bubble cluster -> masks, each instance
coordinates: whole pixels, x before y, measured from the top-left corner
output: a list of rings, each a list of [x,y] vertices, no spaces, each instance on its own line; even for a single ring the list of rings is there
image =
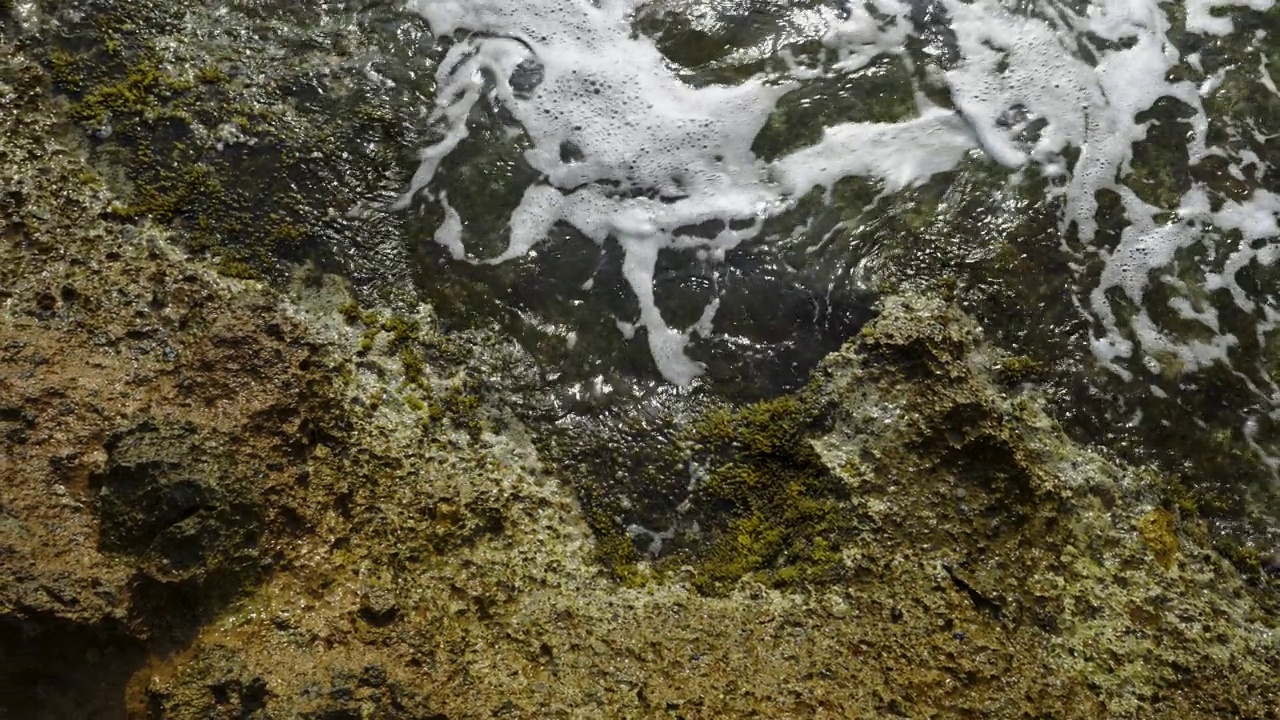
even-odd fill
[[[456,259],[498,264],[527,254],[562,222],[601,244],[613,238],[624,251],[623,274],[639,305],[638,316],[613,318],[628,338],[644,336],[661,373],[673,383],[690,384],[702,369],[684,353],[691,335],[710,333],[716,299],[692,328],[669,328],[654,298],[654,275],[659,252],[695,248],[700,259],[716,258],[758,233],[763,220],[794,206],[798,198],[850,176],[872,178],[886,194],[912,187],[978,153],[1014,171],[1031,171],[1046,177],[1062,207],[1062,247],[1080,258],[1079,266],[1102,267],[1077,299],[1095,323],[1094,353],[1104,365],[1125,376],[1155,353],[1178,357],[1185,370],[1224,360],[1237,338],[1221,331],[1215,311],[1185,299],[1169,303],[1174,315],[1204,327],[1209,335],[1188,340],[1164,329],[1144,305],[1153,281],[1176,287],[1182,281],[1167,270],[1179,253],[1205,243],[1209,226],[1256,241],[1222,253],[1218,265],[1204,270],[1207,290],[1226,288],[1242,310],[1280,319],[1280,310],[1244,291],[1235,278],[1241,267],[1275,262],[1278,203],[1264,191],[1212,211],[1201,189],[1193,186],[1175,207],[1155,207],[1128,188],[1135,152],[1152,127],[1145,117],[1161,99],[1171,98],[1185,108],[1186,156],[1191,163],[1224,150],[1207,147],[1208,118],[1201,98],[1223,81],[1221,75],[1198,86],[1173,71],[1185,61],[1170,41],[1170,20],[1159,0],[1096,0],[1081,7],[1044,0],[869,0],[797,7],[795,24],[828,53],[832,62],[820,70],[795,64],[775,75],[758,74],[731,85],[692,86],[681,80],[650,38],[633,32],[630,19],[642,0],[408,0],[437,36],[452,36],[455,41],[438,71],[436,119],[445,137],[427,149],[403,203],[423,192],[443,205],[445,220],[435,237]],[[907,64],[912,35],[937,46],[936,64],[926,74],[950,92],[950,107],[936,106],[918,86],[916,116],[895,123],[846,123],[827,126],[817,142],[766,163],[750,149],[782,96],[822,74],[855,72],[881,55],[896,55]],[[531,143],[523,158],[537,174],[509,219],[506,249],[493,258],[474,258],[465,251],[466,226],[431,183],[443,161],[467,135],[468,116],[483,97],[502,107]],[[1274,0],[1195,0],[1188,3],[1187,30],[1202,33],[1231,32],[1231,21],[1209,13],[1222,4],[1270,7]],[[1099,196],[1119,195],[1124,228],[1105,248],[1098,241]],[[1263,58],[1262,84],[1272,82]],[[1242,156],[1235,172],[1250,166]]]
[[[623,273],[640,306],[639,318],[618,318],[629,327],[644,329],[657,367],[670,382],[688,385],[702,369],[683,352],[692,332],[707,333],[717,305],[713,299],[696,326],[679,330],[668,327],[654,299],[653,280],[658,253],[667,248],[700,247],[719,255],[758,232],[759,219],[779,212],[810,188],[853,173],[882,178],[898,188],[952,167],[972,145],[971,134],[952,112],[930,108],[921,118],[898,125],[851,125],[838,128],[814,151],[831,157],[826,170],[817,171],[807,157],[783,158],[773,167],[757,158],[750,148],[780,97],[794,88],[794,81],[758,76],[734,85],[690,86],[678,78],[650,39],[633,34],[629,18],[638,3],[625,0],[528,0],[524,2],[485,0],[411,0],[409,7],[424,16],[436,35],[455,35],[457,40],[439,71],[437,119],[446,127],[446,138],[422,153],[422,164],[402,204],[415,194],[428,191],[441,162],[467,134],[466,118],[481,95],[487,78],[496,82],[492,95],[516,120],[532,143],[524,158],[543,180],[530,186],[510,219],[507,249],[496,257],[472,261],[498,263],[526,254],[561,221],[600,243],[611,237],[625,250]],[[446,226],[435,236],[456,257],[465,256],[455,212],[446,207]],[[892,18],[879,24],[866,17],[867,31],[901,32],[901,23]],[[676,231],[717,221],[721,229],[708,237]],[[866,33],[852,35],[865,45]]]

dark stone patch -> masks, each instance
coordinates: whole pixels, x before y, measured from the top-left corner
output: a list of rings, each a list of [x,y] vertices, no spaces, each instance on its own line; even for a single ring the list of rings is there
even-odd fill
[[[145,660],[144,647],[122,624],[107,620],[94,623],[78,622],[62,617],[34,614],[23,617],[7,614],[0,617],[0,718],[81,718],[88,720],[112,720],[126,717],[124,686]]]
[[[97,493],[100,528],[99,545],[104,551],[132,556],[137,562],[135,616],[146,626],[185,632],[259,577],[259,549],[263,518],[259,497],[233,470],[234,462],[205,447],[195,428],[166,426],[147,421],[108,440],[109,460],[105,470],[90,477],[90,485]]]

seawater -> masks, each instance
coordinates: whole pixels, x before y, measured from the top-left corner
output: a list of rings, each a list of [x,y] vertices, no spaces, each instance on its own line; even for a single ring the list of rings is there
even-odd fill
[[[1059,245],[1073,260],[1074,276],[1033,280],[1063,284],[1092,329],[1089,350],[1099,366],[1127,382],[1224,366],[1249,388],[1266,419],[1279,420],[1280,394],[1267,360],[1280,322],[1276,288],[1246,279],[1276,263],[1280,207],[1271,164],[1252,149],[1276,136],[1275,118],[1214,118],[1206,108],[1228,75],[1243,76],[1256,92],[1280,95],[1271,73],[1273,41],[1264,29],[1240,30],[1235,11],[1270,11],[1275,0],[1160,2],[1153,0],[971,0],[758,2],[772,19],[772,31],[752,34],[725,56],[725,66],[749,67],[763,57],[777,61],[724,81],[694,82],[636,24],[640,13],[677,12],[694,28],[757,12],[739,0],[694,3],[630,0],[408,0],[449,49],[436,71],[435,121],[442,139],[421,151],[421,164],[399,203],[435,202],[443,213],[433,238],[459,263],[500,264],[535,253],[557,225],[567,225],[599,244],[614,240],[622,249],[621,272],[639,310],[635,316],[613,317],[621,337],[644,343],[665,380],[683,387],[695,382],[705,368],[688,354],[690,343],[714,334],[722,297],[714,288],[697,320],[677,327],[661,312],[654,269],[674,252],[714,268],[738,245],[759,239],[765,223],[794,213],[801,199],[851,177],[873,182],[879,202],[973,161],[996,165],[1014,181],[1035,178],[1058,208]],[[472,253],[467,219],[451,204],[442,167],[470,132],[476,109],[482,103],[499,110],[519,137],[531,179],[506,222],[505,250],[483,258]],[[814,141],[767,160],[752,150],[757,137],[785,97],[815,84],[859,72],[885,57],[907,66],[913,107],[906,117],[890,122],[830,121]],[[1195,176],[1173,196],[1155,200],[1133,189],[1135,151],[1163,124],[1175,126],[1176,153],[1189,168],[1214,158],[1238,184],[1230,194]],[[1182,49],[1207,42],[1232,43],[1247,60],[1205,72],[1198,52]],[[1101,198],[1118,198],[1119,236],[1100,230]],[[921,69],[911,44],[929,43],[935,61]],[[1149,299],[1155,286],[1170,298],[1155,309]],[[1257,434],[1259,416],[1244,418],[1246,432]],[[921,80],[947,91],[943,102]],[[812,230],[801,217],[794,232]]]

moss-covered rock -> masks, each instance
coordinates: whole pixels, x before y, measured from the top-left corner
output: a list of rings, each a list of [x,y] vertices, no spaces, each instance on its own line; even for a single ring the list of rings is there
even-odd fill
[[[400,150],[423,130],[396,108],[417,107],[416,84],[392,94],[374,78],[373,66],[395,75],[401,68],[387,58],[408,50],[377,32],[360,32],[361,27],[383,21],[377,13],[350,9],[351,25],[296,22],[291,8],[269,4],[220,12],[210,8],[180,8],[164,1],[84,3],[78,0],[51,0],[33,5],[32,17],[56,16],[59,23],[31,22],[20,42],[39,60],[55,91],[67,97],[67,113],[92,142],[95,161],[112,168],[104,179],[118,194],[109,211],[125,223],[157,222],[180,230],[176,241],[189,251],[218,258],[214,266],[231,278],[282,280],[293,263],[308,262],[367,278],[367,287],[385,299],[393,294],[388,271],[407,285],[406,248],[395,240],[399,222],[387,214],[366,212],[367,198],[397,192],[399,178],[413,169]],[[366,258],[346,252],[355,245],[380,247],[383,265],[371,269]],[[398,256],[398,269],[385,265]]]
[[[802,395],[758,402],[739,409],[717,409],[707,412],[692,428],[689,439],[697,448],[693,461],[704,473],[689,496],[690,511],[700,518],[699,531],[704,534],[697,549],[667,560],[667,565],[691,564],[696,572],[695,587],[704,592],[726,592],[747,575],[773,586],[790,587],[839,581],[844,569],[840,553],[857,520],[844,511],[847,488],[824,464],[808,440],[819,420],[821,408]]]
[[[677,577],[699,592],[720,596],[748,584],[851,595],[873,605],[892,597],[926,597],[941,584],[965,600],[988,627],[1036,647],[1040,663],[1088,687],[1090,713],[1134,717],[1188,702],[1221,712],[1278,692],[1267,668],[1280,650],[1270,638],[1280,598],[1261,572],[1256,552],[1216,550],[1199,510],[1177,481],[1149,468],[1132,467],[1074,445],[1032,391],[1010,389],[1008,371],[1026,363],[986,345],[976,323],[949,302],[917,296],[890,297],[859,338],[828,358],[803,393],[732,410],[711,409],[687,432],[697,479],[679,513],[696,519],[695,529],[664,540],[675,549],[654,562],[632,555],[650,584]],[[1228,618],[1211,640],[1194,628]]]
[[[1273,589],[1256,595],[1211,549],[1201,519],[1187,507],[1175,511],[1153,506],[1165,486],[1157,473],[1129,468],[1074,446],[1031,396],[1009,396],[997,388],[986,369],[1003,363],[980,345],[974,324],[939,302],[909,298],[891,300],[860,346],[835,355],[825,364],[828,397],[837,401],[837,432],[818,441],[825,458],[854,486],[852,508],[878,521],[863,540],[902,553],[925,552],[946,568],[951,579],[1011,630],[1041,635],[1051,662],[1070,672],[1084,672],[1111,714],[1132,714],[1190,688],[1219,687],[1229,708],[1268,685],[1266,665],[1277,648],[1262,649],[1277,599]],[[1202,623],[1226,611],[1233,627],[1255,628],[1230,639],[1220,636],[1209,642],[1171,619],[1195,617]],[[1205,592],[1232,589],[1206,603]],[[1231,680],[1218,687],[1215,672]],[[861,550],[860,563],[875,555]]]

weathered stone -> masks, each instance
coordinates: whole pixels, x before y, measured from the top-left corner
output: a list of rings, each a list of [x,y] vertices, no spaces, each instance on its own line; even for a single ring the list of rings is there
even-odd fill
[[[399,314],[360,308],[338,278],[309,270],[276,287],[220,274],[182,251],[182,222],[113,213],[118,189],[90,164],[83,128],[67,126],[67,109],[47,93],[48,79],[23,49],[0,39],[0,198],[0,419],[0,710],[19,717],[305,717],[642,716],[1269,717],[1280,704],[1280,611],[1272,558],[1241,552],[1227,562],[1171,479],[1074,444],[1043,411],[1031,385],[1010,382],[1015,359],[987,345],[976,323],[949,301],[908,293],[886,299],[875,322],[825,361],[804,393],[710,415],[702,447],[676,448],[725,467],[724,449],[749,448],[722,488],[792,476],[799,491],[762,505],[733,504],[705,528],[719,554],[689,555],[685,566],[627,559],[627,588],[598,563],[605,537],[535,439],[547,429],[520,421],[538,374],[515,344],[487,333],[449,333],[426,307]],[[796,422],[820,411],[822,423]]]

